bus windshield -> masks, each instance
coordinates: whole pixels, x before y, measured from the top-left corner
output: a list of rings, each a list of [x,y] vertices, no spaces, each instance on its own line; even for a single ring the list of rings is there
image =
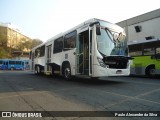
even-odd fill
[[[125,35],[122,34],[117,32],[111,31],[109,29],[105,28],[106,29],[102,28],[101,31],[101,35],[97,35],[97,43],[98,51],[104,56],[117,56],[119,55],[124,56],[128,56],[128,52],[127,41]]]

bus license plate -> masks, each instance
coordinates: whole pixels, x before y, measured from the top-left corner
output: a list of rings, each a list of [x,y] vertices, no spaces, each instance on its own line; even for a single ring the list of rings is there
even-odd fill
[[[117,69],[116,74],[122,74],[122,70],[118,70]]]

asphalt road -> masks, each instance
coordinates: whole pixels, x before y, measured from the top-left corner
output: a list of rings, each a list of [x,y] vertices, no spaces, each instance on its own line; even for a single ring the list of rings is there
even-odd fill
[[[38,76],[33,73],[26,71],[0,71],[0,111],[43,111],[47,112],[52,111],[83,111],[101,111],[120,111],[129,111],[127,112],[136,111],[150,111],[151,113],[155,111],[160,111],[160,79],[158,78],[131,77],[112,77],[100,78],[100,80],[85,79],[79,78],[75,78],[72,80],[65,80],[60,77],[54,77],[42,75]],[[24,119],[53,120],[86,120],[102,120],[135,120],[141,119],[148,120],[159,120],[160,117],[95,117],[91,116],[85,117],[74,116],[72,117],[53,117],[31,118],[26,118]],[[10,118],[13,119],[19,119],[17,118]]]

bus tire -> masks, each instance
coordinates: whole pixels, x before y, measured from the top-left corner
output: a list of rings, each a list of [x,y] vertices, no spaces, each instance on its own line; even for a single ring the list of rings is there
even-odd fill
[[[40,70],[41,72],[40,67],[41,66],[36,66],[35,74],[36,73],[38,75],[41,73]]]
[[[150,66],[146,68],[146,75],[150,77],[156,76],[155,75],[155,67],[154,66]]]
[[[63,67],[63,77],[68,80],[71,78],[71,69],[69,64],[65,64]]]
[[[54,76],[55,76],[54,69],[53,65],[51,68],[51,75]]]
[[[91,77],[91,80],[96,81],[100,78],[97,77]]]
[[[15,70],[13,69],[15,68],[11,67],[11,71]]]

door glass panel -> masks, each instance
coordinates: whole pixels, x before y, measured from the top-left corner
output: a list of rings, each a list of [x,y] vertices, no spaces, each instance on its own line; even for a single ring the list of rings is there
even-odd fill
[[[51,61],[51,50],[52,46],[50,45],[48,46],[47,47],[47,63],[50,63]],[[47,71],[50,71],[51,69],[49,65],[47,65]]]
[[[89,34],[88,30],[86,31],[85,31],[79,34],[79,38],[77,44],[77,73],[81,74],[82,75],[89,75]]]

